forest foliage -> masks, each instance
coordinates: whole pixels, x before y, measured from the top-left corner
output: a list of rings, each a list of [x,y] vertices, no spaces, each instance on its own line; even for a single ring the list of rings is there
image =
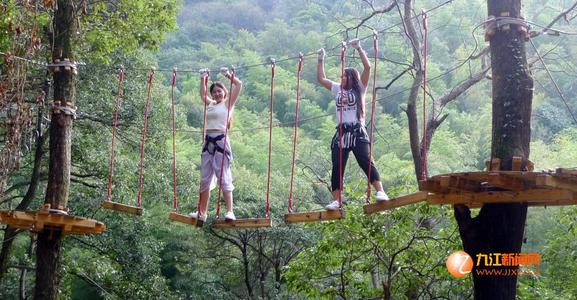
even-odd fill
[[[374,10],[389,5],[386,1],[306,0],[211,0],[155,1],[103,1],[79,10],[79,30],[76,37],[77,55],[81,61],[77,83],[78,117],[74,123],[70,212],[102,221],[108,228],[103,235],[67,237],[64,248],[61,292],[65,299],[173,299],[236,298],[290,299],[381,298],[387,295],[393,299],[471,298],[471,279],[453,279],[443,265],[449,253],[462,249],[451,207],[419,204],[365,217],[361,208],[365,201],[366,178],[352,158],[347,166],[345,185],[346,218],[341,221],[304,225],[284,225],[283,215],[287,212],[296,102],[297,56],[304,52],[293,198],[295,211],[319,210],[330,201],[330,141],[336,128],[333,97],[316,82],[316,49],[327,47],[326,74],[336,82],[340,75],[340,41],[360,37],[370,56],[373,52],[372,31],[379,30],[379,56],[373,156],[386,190],[393,197],[418,190],[409,143],[405,102],[414,76],[410,70],[412,48],[402,28],[397,8],[368,19],[361,28],[353,29]],[[235,112],[230,138],[234,155],[235,211],[238,218],[264,217],[267,186],[271,69],[269,58],[276,59],[269,204],[274,228],[245,230],[212,230],[208,224],[201,229],[169,222],[167,217],[173,206],[171,84],[172,68],[178,69],[175,89],[177,197],[179,209],[183,214],[195,210],[198,195],[203,107],[199,95],[198,68],[211,68],[211,81],[227,81],[216,71],[222,66],[233,66],[244,87]],[[487,46],[481,24],[486,18],[486,2],[476,1],[427,1],[414,3],[414,10],[429,9],[428,73],[430,94],[427,101],[433,101],[482,68],[482,62],[471,58]],[[435,133],[428,157],[429,175],[482,169],[490,154],[491,118],[491,84],[489,75],[443,109],[448,117]],[[543,259],[541,277],[521,277],[518,292],[519,299],[573,298],[577,295],[575,243],[577,209],[567,208],[530,208],[523,252],[541,252]],[[531,158],[538,170],[577,165],[577,125],[570,111],[577,103],[573,96],[565,104],[532,47],[527,47],[535,83],[533,108]],[[147,74],[155,67],[146,145],[143,197],[144,217],[134,217],[100,209],[107,191],[112,126],[118,84],[117,69],[122,65],[126,71],[117,135],[113,201],[135,205],[138,188],[138,172]],[[577,40],[571,34],[537,36],[533,41],[564,95],[576,95]],[[15,28],[36,28],[35,34],[42,37],[35,60],[48,58],[49,45],[40,29],[49,27],[51,10],[40,10],[31,18],[32,9],[24,9],[18,1],[3,1],[0,22],[0,51],[8,54],[23,37]],[[0,284],[0,298],[13,299],[33,288],[34,272],[22,273],[27,268],[34,269],[34,255],[28,252],[32,236],[23,232],[15,238],[9,268]],[[3,209],[14,208],[26,192],[34,157],[31,142],[22,144],[21,166],[7,177],[7,188],[0,201]],[[572,1],[529,1],[524,1],[524,14],[537,32],[570,5]],[[32,111],[48,110],[33,103],[41,90],[31,85],[23,94]],[[44,176],[30,209],[42,206],[48,161],[43,159]],[[552,26],[566,33],[574,29],[575,20],[568,18]],[[361,66],[357,55],[348,49],[348,66]],[[44,71],[29,67],[30,77],[44,78]],[[216,191],[210,203],[209,224],[216,209]],[[26,57],[26,51],[12,54]]]

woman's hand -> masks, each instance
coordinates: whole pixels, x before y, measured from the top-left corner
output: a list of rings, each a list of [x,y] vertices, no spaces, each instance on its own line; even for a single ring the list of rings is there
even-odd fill
[[[351,40],[346,43],[358,51],[360,51],[362,48],[360,42],[361,41],[357,38]]]
[[[320,48],[317,53],[318,53],[318,61],[319,63],[324,62],[324,61],[326,54],[325,50],[324,48]]]

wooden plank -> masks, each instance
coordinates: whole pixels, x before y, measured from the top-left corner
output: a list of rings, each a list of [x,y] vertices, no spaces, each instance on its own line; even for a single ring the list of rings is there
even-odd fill
[[[523,160],[523,158],[519,156],[513,156],[512,159],[512,165],[511,170],[514,171],[521,171],[522,164]]]
[[[567,201],[574,199],[573,192],[559,189],[535,189],[531,190],[516,192],[502,191],[504,192],[490,192],[472,193],[450,194],[429,194],[426,201],[430,204],[451,204],[486,203],[496,203],[519,202],[551,202],[560,200]]]
[[[538,202],[527,202],[528,206],[531,207],[539,207],[556,206],[560,206],[577,205],[577,197],[576,199],[566,200],[557,200]],[[473,202],[475,203],[471,203],[463,204],[469,206],[469,208],[480,208],[484,205],[481,203]]]
[[[490,169],[490,171],[499,171],[501,166],[501,159],[499,158],[493,158],[491,162]]]
[[[388,210],[399,207],[416,203],[424,201],[427,199],[427,192],[418,192],[402,196],[386,201],[381,201],[363,206],[363,210],[366,215],[371,214],[377,212]]]
[[[557,168],[556,171],[557,174],[576,175],[577,175],[577,168]]]
[[[442,188],[439,180],[437,180],[437,177],[433,177],[426,180],[420,180],[419,183],[419,190],[425,192],[443,193],[447,193],[450,191],[446,188]]]
[[[525,180],[500,173],[488,173],[486,182],[489,187],[495,187],[513,191],[521,191],[527,189],[525,182]]]
[[[212,224],[212,228],[218,229],[227,228],[253,228],[268,227],[272,227],[272,220],[269,218],[253,218],[249,219],[244,219],[230,220],[224,219],[214,220]]]
[[[481,190],[481,180],[471,180],[470,178],[466,178],[465,176],[451,174],[449,175],[441,175],[430,178],[425,181],[419,181],[419,187],[420,191],[424,191],[436,193],[449,193],[457,191],[473,192],[477,192]]]
[[[572,181],[565,178],[552,176],[547,174],[542,174],[536,177],[536,186],[543,188],[554,188],[563,189],[575,192],[577,192],[577,182]]]
[[[203,221],[199,221],[196,219],[184,214],[180,214],[176,212],[171,212],[169,215],[169,219],[173,221],[185,224],[197,226],[197,223],[205,223]],[[199,227],[203,225],[201,224],[200,224]]]
[[[299,213],[293,213],[285,214],[284,219],[286,224],[298,223],[303,222],[308,222],[325,221],[332,220],[343,219],[345,215],[343,209],[339,210],[329,210],[315,211]]]
[[[115,202],[109,201],[104,201],[102,205],[102,208],[123,212],[140,216],[143,214],[143,210],[141,207],[131,206]]]

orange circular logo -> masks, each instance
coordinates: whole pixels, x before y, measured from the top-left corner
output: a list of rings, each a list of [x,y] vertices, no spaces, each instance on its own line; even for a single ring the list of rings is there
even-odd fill
[[[455,277],[460,278],[467,276],[471,271],[473,267],[473,263],[472,259],[469,254],[463,251],[458,251],[451,254],[446,261],[446,265],[449,272],[451,274]]]

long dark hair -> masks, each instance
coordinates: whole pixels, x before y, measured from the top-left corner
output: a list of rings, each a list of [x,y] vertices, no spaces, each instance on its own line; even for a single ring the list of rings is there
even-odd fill
[[[364,117],[364,99],[362,98],[360,76],[358,71],[354,68],[344,68],[344,72],[347,79],[348,85],[351,89],[357,100],[356,104],[357,108],[357,118],[360,123],[362,117]]]

